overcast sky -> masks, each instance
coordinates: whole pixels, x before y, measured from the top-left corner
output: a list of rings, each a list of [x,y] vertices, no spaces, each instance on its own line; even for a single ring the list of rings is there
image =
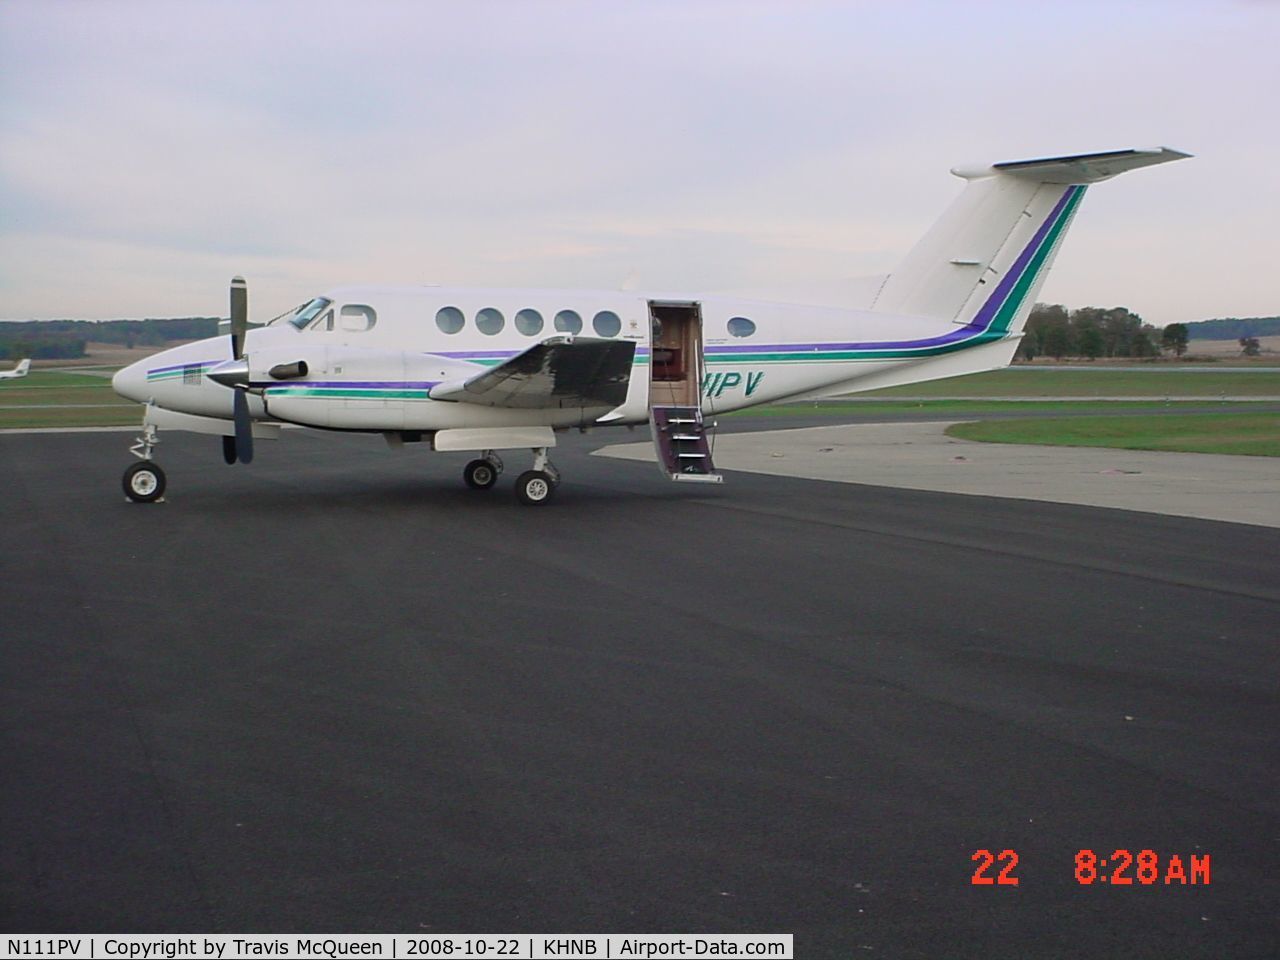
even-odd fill
[[[3,0],[0,16],[0,318],[99,318],[225,314],[230,276],[249,278],[252,318],[261,321],[340,282],[391,282],[716,291],[829,287],[849,277],[887,272],[960,189],[953,164],[1164,144],[1197,156],[1092,187],[1041,297],[1070,305],[1126,305],[1153,323],[1280,313],[1280,4],[1270,0],[1127,2],[805,2],[798,0],[575,2],[256,2]]]

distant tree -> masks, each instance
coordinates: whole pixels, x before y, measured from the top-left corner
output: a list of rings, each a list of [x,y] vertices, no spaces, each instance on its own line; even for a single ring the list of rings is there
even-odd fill
[[[1243,356],[1258,356],[1261,351],[1260,341],[1255,337],[1241,337],[1238,341],[1242,349]]]
[[[1024,334],[1024,344],[1028,341],[1033,341],[1035,353],[1054,357],[1059,359],[1072,353],[1072,339],[1070,325],[1070,316],[1066,308],[1059,304],[1049,304],[1037,303],[1030,314]]]
[[[1158,352],[1151,335],[1155,328],[1145,326],[1135,335],[1131,344],[1129,356],[1139,358],[1147,358],[1156,356]]]
[[[1069,329],[1065,324],[1050,327],[1043,333],[1043,349],[1044,353],[1059,360],[1071,353],[1071,338]]]
[[[1104,336],[1101,330],[1096,326],[1089,325],[1079,332],[1079,351],[1081,355],[1090,359],[1095,359],[1103,355],[1106,348]]]
[[[1174,352],[1177,357],[1182,357],[1186,352],[1188,341],[1188,332],[1187,325],[1183,323],[1174,323],[1164,327],[1161,337],[1161,346],[1163,350]]]

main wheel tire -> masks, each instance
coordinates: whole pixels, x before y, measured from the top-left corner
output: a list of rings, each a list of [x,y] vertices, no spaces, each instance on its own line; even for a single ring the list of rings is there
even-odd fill
[[[134,502],[149,503],[159,500],[164,494],[167,479],[162,469],[152,461],[142,461],[132,464],[123,474],[123,489],[128,499]]]
[[[477,490],[486,490],[492,488],[498,478],[498,472],[490,461],[483,459],[477,459],[468,463],[464,469],[464,480],[468,487]]]
[[[555,484],[547,473],[535,470],[531,470],[523,473],[518,477],[515,486],[517,497],[521,503],[528,505],[539,505],[545,503],[551,496],[555,488]]]

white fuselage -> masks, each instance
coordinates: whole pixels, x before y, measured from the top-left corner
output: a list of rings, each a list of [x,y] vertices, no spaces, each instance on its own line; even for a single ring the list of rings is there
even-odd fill
[[[438,430],[469,427],[544,425],[556,428],[647,422],[651,403],[662,402],[663,384],[651,378],[652,303],[696,303],[700,308],[700,354],[695,367],[703,412],[711,414],[818,392],[849,392],[994,368],[1006,364],[1016,341],[974,328],[931,320],[833,308],[714,298],[656,298],[639,293],[365,286],[337,288],[324,296],[330,304],[299,327],[285,318],[248,333],[245,350],[251,369],[251,409],[255,417],[324,428],[385,432]],[[635,341],[636,353],[625,402],[616,408],[514,409],[431,399],[431,388],[484,371],[549,338],[566,335]],[[121,395],[177,412],[229,420],[232,393],[203,373],[229,358],[228,337],[220,336],[166,350],[122,370],[113,381]],[[306,361],[307,376],[278,382],[268,373],[273,365]]]

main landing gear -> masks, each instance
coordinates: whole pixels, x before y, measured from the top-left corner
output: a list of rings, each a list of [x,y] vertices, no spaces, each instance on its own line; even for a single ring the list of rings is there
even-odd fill
[[[516,481],[515,490],[518,501],[527,505],[537,505],[547,502],[560,482],[560,472],[550,463],[546,448],[533,448],[534,458],[533,469],[521,473]],[[487,490],[493,487],[503,470],[503,463],[493,450],[485,450],[482,458],[469,462],[464,469],[464,480],[469,488],[477,490]]]
[[[141,460],[126,469],[122,479],[122,484],[125,495],[131,501],[141,503],[150,503],[160,501],[165,491],[166,479],[164,471],[151,459],[153,449],[160,441],[155,425],[145,423],[142,435],[130,449]]]

